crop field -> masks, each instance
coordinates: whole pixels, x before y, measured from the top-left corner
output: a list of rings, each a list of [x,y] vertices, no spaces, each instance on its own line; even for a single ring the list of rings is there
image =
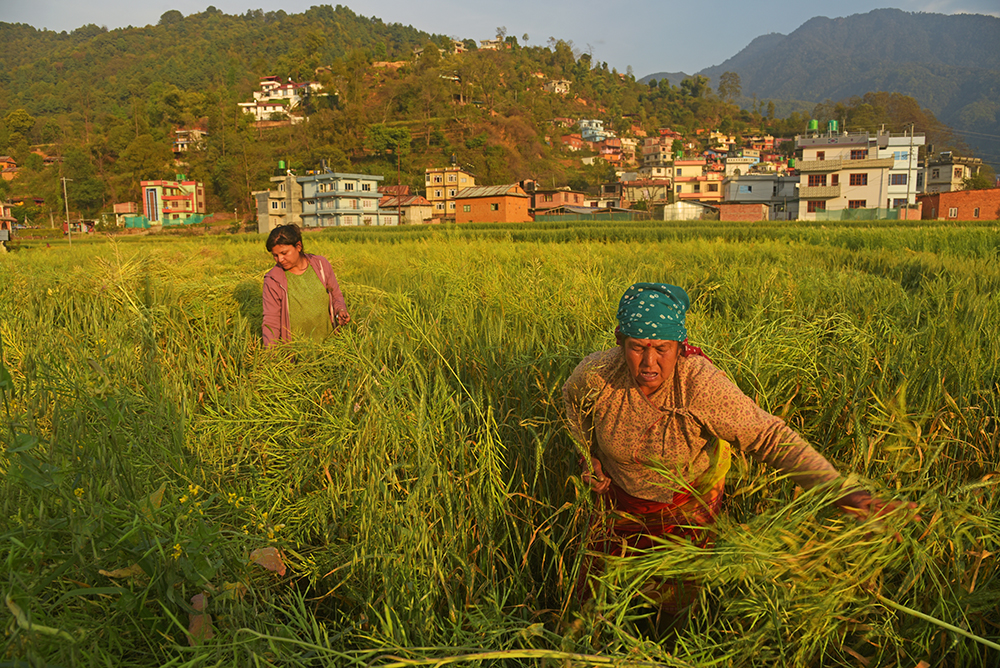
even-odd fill
[[[18,666],[510,666],[980,666],[1000,663],[1000,230],[987,224],[887,221],[831,225],[794,223],[747,225],[638,223],[331,230],[307,235],[304,249],[332,260],[354,321],[326,343],[260,346],[261,278],[272,262],[259,236],[95,238],[24,246],[0,257],[0,391],[2,398],[0,553],[5,638],[0,664]],[[691,294],[690,339],[766,410],[781,416],[839,468],[881,497],[916,502],[919,518],[903,512],[863,523],[829,508],[830,490],[803,491],[779,473],[736,453],[712,549],[677,544],[607,564],[597,596],[582,607],[573,593],[592,498],[579,479],[578,452],[562,423],[561,385],[585,354],[613,346],[614,309],[624,288],[639,280],[676,283]],[[652,576],[697,581],[698,601],[686,624],[658,633],[639,591]]]

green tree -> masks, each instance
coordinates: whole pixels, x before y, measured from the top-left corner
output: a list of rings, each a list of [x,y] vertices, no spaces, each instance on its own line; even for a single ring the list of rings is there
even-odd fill
[[[685,95],[694,98],[701,98],[709,90],[708,85],[708,78],[702,75],[693,75],[695,76],[685,78],[680,85],[681,92]]]
[[[962,182],[962,186],[964,190],[976,190],[991,189],[996,187],[996,176],[994,171],[989,165],[985,165],[980,168],[979,172],[971,177],[964,178]]]
[[[4,120],[7,130],[11,133],[17,133],[26,138],[34,127],[37,120],[23,108],[19,108],[7,114]]]
[[[723,73],[720,77],[717,90],[719,97],[725,101],[730,103],[740,96],[742,92],[740,76],[736,73],[728,71]]]

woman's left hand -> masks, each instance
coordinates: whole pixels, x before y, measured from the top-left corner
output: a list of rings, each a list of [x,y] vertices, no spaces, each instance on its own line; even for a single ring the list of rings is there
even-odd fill
[[[338,309],[336,313],[336,317],[338,326],[345,325],[351,321],[351,317],[349,313],[346,309]]]

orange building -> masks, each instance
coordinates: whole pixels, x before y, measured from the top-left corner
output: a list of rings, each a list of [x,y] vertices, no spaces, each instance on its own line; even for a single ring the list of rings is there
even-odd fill
[[[485,222],[529,222],[533,219],[529,216],[530,197],[517,183],[497,186],[483,186],[467,188],[460,191],[456,198],[456,210],[455,217],[456,223]]]

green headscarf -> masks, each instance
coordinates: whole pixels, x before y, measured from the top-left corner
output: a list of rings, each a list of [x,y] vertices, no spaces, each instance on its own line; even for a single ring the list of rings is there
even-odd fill
[[[620,300],[617,315],[619,326],[617,331],[625,336],[638,339],[667,340],[685,341],[688,337],[685,325],[685,314],[690,305],[689,297],[683,289],[673,285],[654,283],[635,283],[627,289]]]

